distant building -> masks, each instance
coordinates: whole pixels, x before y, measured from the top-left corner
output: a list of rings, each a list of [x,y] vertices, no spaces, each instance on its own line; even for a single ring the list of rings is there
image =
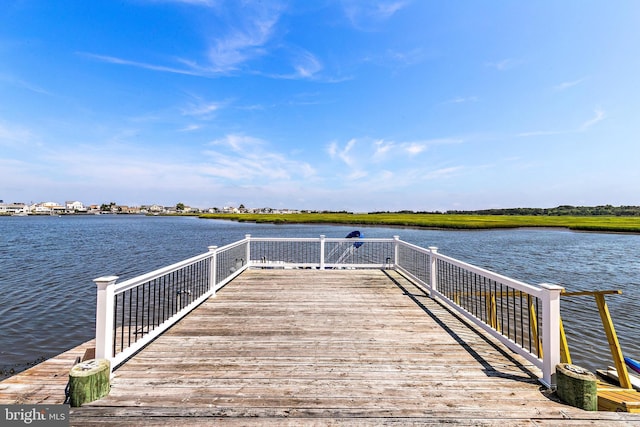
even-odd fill
[[[66,200],[65,205],[66,212],[70,213],[79,212],[86,212],[87,210],[84,206],[82,202],[76,201],[67,201]]]
[[[55,202],[42,202],[33,205],[29,208],[31,213],[38,214],[55,214],[64,213],[65,207],[60,205]]]
[[[129,214],[139,214],[141,209],[138,207],[132,206],[120,205],[116,208],[118,213]]]
[[[5,215],[9,214],[13,215],[22,214],[29,214],[29,207],[23,203],[4,203],[0,201],[0,213]]]

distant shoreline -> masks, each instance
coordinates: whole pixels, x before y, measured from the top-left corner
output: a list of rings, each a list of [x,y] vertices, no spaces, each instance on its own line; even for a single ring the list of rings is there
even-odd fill
[[[316,224],[341,225],[446,230],[490,230],[523,228],[542,229],[563,229],[584,232],[640,234],[640,217],[578,216],[534,216],[441,214],[359,214],[337,213],[316,213],[312,214],[201,214],[199,218],[228,220],[240,222],[245,222],[279,224]]]

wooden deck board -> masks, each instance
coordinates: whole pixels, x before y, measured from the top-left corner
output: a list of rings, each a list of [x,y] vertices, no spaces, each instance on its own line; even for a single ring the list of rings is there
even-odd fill
[[[71,411],[73,425],[363,425],[523,425],[640,425],[640,415],[582,411],[552,400],[536,380],[534,367],[462,321],[396,272],[373,270],[248,270],[115,371],[110,396]]]
[[[0,382],[0,404],[20,404],[24,403],[55,404],[63,403],[65,399],[65,388],[67,384],[69,371],[78,357],[82,358],[86,350],[94,346],[94,340],[90,340],[55,357],[47,360],[14,376]]]

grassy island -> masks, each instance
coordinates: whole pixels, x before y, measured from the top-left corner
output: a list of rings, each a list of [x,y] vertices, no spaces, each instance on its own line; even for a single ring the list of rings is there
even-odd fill
[[[640,217],[636,216],[629,217],[613,216],[556,216],[451,214],[393,213],[353,214],[349,213],[306,213],[284,214],[257,214],[243,213],[241,214],[202,214],[200,218],[231,220],[245,222],[284,224],[334,224],[380,226],[394,226],[424,228],[453,229],[488,229],[534,227],[557,227],[580,231],[621,232],[640,233]]]

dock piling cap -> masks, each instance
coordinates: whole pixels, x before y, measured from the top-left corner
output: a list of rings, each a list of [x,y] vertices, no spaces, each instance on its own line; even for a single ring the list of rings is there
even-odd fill
[[[556,366],[556,372],[564,376],[583,381],[592,382],[595,384],[597,378],[594,373],[582,367],[575,365],[567,363],[561,363]]]
[[[110,369],[110,362],[105,359],[92,359],[76,364],[71,368],[70,375],[74,377],[80,377],[89,376],[101,371]]]
[[[579,366],[570,364],[564,364],[564,368],[568,371],[581,375],[587,375],[592,374],[591,372]]]

